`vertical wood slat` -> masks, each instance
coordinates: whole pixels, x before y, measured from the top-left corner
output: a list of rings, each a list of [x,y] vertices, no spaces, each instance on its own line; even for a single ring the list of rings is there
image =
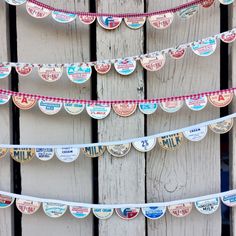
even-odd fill
[[[214,193],[220,191],[220,137],[209,130],[207,136],[203,141],[195,143],[184,140],[184,143],[175,151],[164,151],[157,145],[153,151],[147,153],[147,201],[166,201],[180,199]],[[218,46],[216,51],[211,57],[203,58],[196,56],[189,48],[183,60],[176,60],[172,59],[167,55],[166,65],[158,72],[151,72],[147,74],[147,92],[148,98],[169,96],[187,94],[204,91],[208,91],[220,88],[220,51]],[[199,13],[188,20],[181,20],[176,14],[174,21],[169,29],[161,30],[155,30],[149,24],[147,30],[147,51],[153,51],[159,49],[172,47],[182,43],[189,42],[212,35],[220,31],[220,21],[219,2],[215,1],[215,6],[208,9],[204,9],[200,6]],[[159,235],[210,235],[219,236],[221,233],[220,209],[215,215],[205,216],[201,214],[194,208],[189,216],[181,219],[176,218],[167,213],[164,217],[159,220],[155,221],[148,220],[148,236],[154,235],[158,232]],[[148,134],[176,129],[219,117],[219,110],[209,104],[204,110],[199,112],[190,111],[186,106],[179,111],[173,114],[166,113],[160,109],[154,114],[147,117],[147,130]],[[179,0],[175,1],[160,1],[157,8],[164,9],[179,5],[182,1]],[[157,6],[154,1],[148,1],[148,11],[156,10]]]
[[[230,139],[230,188],[235,190],[236,186],[236,173],[235,175],[236,169],[236,144],[235,146],[236,138],[236,126],[234,125],[231,132]],[[236,87],[236,42],[229,44],[230,60],[229,67],[230,85],[228,86]],[[236,12],[235,14],[236,8],[236,2],[235,2],[230,6],[229,21],[229,28],[232,28],[236,26]],[[231,223],[230,227],[232,236],[236,236],[236,209],[232,207],[231,212],[231,218],[230,223]],[[233,101],[231,104],[230,110],[231,112],[230,113],[236,112],[235,97]]]
[[[18,55],[19,61],[23,61],[47,63],[59,63],[84,61],[88,61],[90,53],[89,46],[90,35],[88,26],[82,24],[78,18],[75,22],[68,24],[61,24],[53,20],[50,16],[41,20],[33,18],[27,14],[24,7],[17,7],[17,13]],[[92,202],[92,171],[91,160],[84,158],[81,153],[79,157],[75,162],[69,163],[63,163],[54,156],[52,160],[45,162],[35,159],[29,163],[21,165],[22,185],[22,193],[38,196],[81,202]],[[20,138],[21,144],[67,144],[86,143],[91,141],[91,134],[90,120],[86,113],[75,116],[68,114],[62,109],[58,114],[51,116],[42,113],[36,105],[33,110],[20,112]],[[22,234],[25,236],[34,234],[35,235],[92,235],[93,223],[92,215],[82,221],[75,218],[68,212],[62,217],[56,220],[46,216],[41,208],[36,214],[30,217],[23,216],[22,221]],[[20,78],[20,91],[65,97],[88,99],[90,98],[90,82],[80,86],[73,83],[67,78],[65,69],[62,77],[59,81],[52,83],[48,83],[42,80],[37,73],[37,68],[28,78]],[[60,8],[75,10],[88,10],[88,1],[55,1],[51,0],[46,3]]]
[[[0,45],[2,45],[0,52],[0,61],[8,61],[8,51],[7,36],[6,5],[2,0],[0,3],[0,22],[1,28],[0,41]],[[0,107],[0,131],[1,129],[0,143],[6,143],[4,144],[10,143],[10,128],[9,107],[10,101],[9,103]],[[8,155],[0,161],[0,190],[11,191],[11,161]],[[12,214],[11,207],[5,209],[1,209],[0,214],[0,235],[12,235],[12,227],[13,229],[12,220]],[[0,81],[1,88],[8,88],[8,79],[5,78]]]
[[[131,149],[131,152],[123,158],[118,158],[112,157],[107,153],[98,160],[99,198],[99,203],[132,203],[134,202],[141,203],[145,201],[145,161],[144,154]],[[143,52],[143,28],[133,31],[125,26],[124,21],[118,28],[112,31],[108,31],[97,25],[97,55],[98,59],[123,57],[131,55],[135,55]],[[143,86],[143,75],[141,66],[139,64],[136,70],[131,76],[123,77],[116,73],[113,67],[107,75],[98,75],[97,88],[99,99],[132,99],[143,98],[144,94],[137,89]],[[137,111],[130,117],[125,118],[117,116],[112,110],[111,113],[106,119],[98,122],[98,127],[99,141],[111,140],[118,140],[133,137],[144,136],[144,116]],[[145,235],[145,219],[140,211],[139,217],[131,221],[125,221],[121,219],[115,214],[108,220],[100,220],[99,225],[99,235],[138,235],[140,236]],[[126,11],[143,12],[144,8],[144,1],[140,0],[116,0],[106,1],[97,1],[97,12],[122,12]]]

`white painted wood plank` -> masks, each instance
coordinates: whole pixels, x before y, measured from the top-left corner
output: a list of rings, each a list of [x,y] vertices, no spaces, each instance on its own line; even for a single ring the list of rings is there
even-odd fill
[[[99,173],[99,203],[129,203],[134,202],[141,203],[145,201],[145,161],[144,154],[138,152],[132,149],[128,155],[120,159],[112,157],[106,153],[103,158],[99,159],[98,167]],[[138,54],[143,52],[143,28],[136,31],[129,30],[123,22],[121,26],[113,31],[106,31],[97,25],[97,55],[98,59],[123,57]],[[138,88],[143,86],[143,77],[142,68],[138,65],[137,70],[131,75],[127,77],[122,77],[115,72],[114,68],[106,75],[98,76],[97,90],[99,99],[135,99],[144,97],[143,93],[138,91]],[[113,112],[105,119],[98,122],[98,127],[99,141],[124,139],[130,137],[144,136],[144,117],[138,111],[130,117],[126,118],[120,117]],[[104,221],[100,220],[99,225],[99,235],[103,236],[108,235],[145,235],[145,219],[141,213],[138,217],[131,221],[124,221],[114,214],[110,219]],[[129,0],[121,1],[113,0],[109,1],[98,1],[97,8],[97,12],[114,12],[114,13],[131,11],[132,12],[143,12],[144,6],[144,1]]]
[[[196,143],[191,143],[185,140],[181,147],[176,151],[163,151],[158,145],[151,152],[147,154],[147,201],[166,201],[204,195],[220,191],[220,137],[209,130],[207,136],[203,141]],[[166,64],[162,70],[158,72],[151,72],[147,74],[147,90],[148,98],[189,94],[197,92],[214,90],[220,88],[220,52],[219,47],[212,56],[205,58],[201,58],[195,55],[189,49],[184,59],[176,61],[167,56]],[[155,30],[149,24],[147,30],[147,50],[150,51],[166,48],[212,35],[220,31],[220,15],[218,2],[215,2],[215,6],[208,9],[200,8],[199,13],[188,20],[180,20],[176,14],[173,23],[169,29],[161,30]],[[178,235],[210,235],[219,236],[221,232],[220,209],[216,214],[209,216],[203,216],[194,209],[192,213],[185,218],[180,219],[172,217],[168,213],[162,219],[155,221],[148,220],[148,235],[165,235],[169,236]],[[219,117],[219,109],[215,108],[208,104],[207,108],[199,112],[190,111],[186,106],[176,113],[172,114],[167,114],[160,109],[154,114],[147,117],[147,130],[148,134],[171,130]],[[148,11],[159,9],[164,9],[182,4],[182,1],[159,1],[158,5],[151,0],[148,4]]]
[[[56,22],[50,17],[41,20],[32,18],[20,6],[17,11],[17,21],[19,61],[23,61],[47,63],[71,62],[89,60],[89,27],[83,25],[78,21],[68,24],[61,24]],[[60,162],[56,157],[48,162],[43,162],[36,159],[21,167],[22,179],[22,193],[45,197],[84,202],[92,202],[92,175],[91,160],[85,159],[81,154],[79,159],[74,162],[69,164]],[[32,110],[28,111],[22,111],[20,115],[20,121],[21,143],[44,144],[71,144],[89,142],[91,141],[90,132],[91,134],[90,119],[85,113],[77,116],[72,116],[63,111],[53,116],[48,116],[44,114],[36,107]],[[62,217],[56,220],[48,218],[41,210],[31,217],[23,216],[22,221],[22,230],[23,236],[32,235],[32,231],[36,235],[92,235],[93,222],[91,214],[86,220],[79,220],[74,218],[68,213]],[[71,82],[67,77],[65,71],[62,78],[58,81],[53,83],[49,83],[42,81],[36,71],[27,78],[20,78],[20,91],[24,91],[41,94],[67,97],[90,98],[90,82],[82,86],[79,86]],[[47,1],[47,3],[60,8],[78,10],[88,10],[88,1]]]
[[[3,0],[0,3],[0,30],[1,28],[0,41],[1,46],[0,55],[0,61],[8,61],[8,53],[6,29],[7,25],[6,16],[6,6]],[[0,142],[5,144],[10,143],[10,131],[9,104],[11,103],[5,104],[7,105],[0,106],[0,129],[1,131]],[[0,160],[0,186],[1,190],[7,191],[11,191],[11,161],[8,154],[4,159]],[[0,210],[0,235],[5,236],[12,235],[12,208],[11,207]],[[1,88],[8,88],[8,79],[6,78],[0,81]]]

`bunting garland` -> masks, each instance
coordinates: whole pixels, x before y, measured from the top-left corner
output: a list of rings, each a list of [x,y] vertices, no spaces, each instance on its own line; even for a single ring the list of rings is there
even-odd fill
[[[213,133],[222,134],[229,132],[233,126],[233,120],[236,116],[236,112],[232,114],[218,119],[207,121],[202,123],[187,127],[162,133],[159,133],[149,136],[124,140],[86,144],[56,145],[25,145],[0,144],[0,159],[6,157],[8,153],[12,159],[20,163],[30,162],[35,156],[40,160],[45,161],[51,160],[55,156],[61,161],[67,163],[73,162],[78,158],[81,151],[85,157],[89,158],[102,157],[106,150],[111,156],[120,158],[128,154],[131,148],[131,144],[137,150],[141,152],[146,152],[151,151],[155,146],[157,142],[163,150],[175,150],[180,147],[185,137],[188,141],[196,142],[201,141],[206,135],[208,131],[208,127]]]
[[[112,64],[119,75],[128,76],[134,72],[137,66],[136,61],[139,61],[143,68],[151,72],[159,71],[165,64],[166,60],[166,53],[173,59],[180,59],[184,57],[187,48],[191,48],[194,53],[199,56],[204,57],[212,55],[216,49],[217,45],[217,39],[221,39],[222,42],[231,43],[236,40],[236,28],[232,29],[200,40],[178,45],[180,46],[165,49],[135,56],[129,56],[125,58],[107,59],[101,61],[89,62],[83,62],[58,64],[47,64],[12,62],[0,62],[0,79],[6,78],[10,73],[13,66],[19,75],[24,77],[30,75],[34,68],[37,68],[40,78],[47,82],[54,82],[60,79],[63,74],[63,69],[65,69],[68,79],[74,83],[78,84],[82,84],[86,82],[91,78],[93,65],[98,74],[105,74],[109,72]]]
[[[128,28],[135,30],[141,28],[145,23],[147,19],[152,27],[158,29],[164,29],[170,26],[173,21],[175,12],[181,19],[187,19],[191,17],[197,13],[200,5],[204,8],[207,8],[213,5],[214,0],[194,0],[190,2],[180,5],[176,7],[164,10],[147,13],[120,13],[116,14],[108,13],[102,13],[82,12],[70,11],[62,9],[58,9],[36,0],[5,0],[8,4],[16,6],[26,3],[25,7],[29,15],[35,18],[41,19],[51,15],[52,18],[57,22],[64,24],[72,22],[78,17],[80,21],[84,24],[89,25],[97,20],[100,26],[107,30],[111,30],[116,29],[120,25],[123,19]],[[224,0],[220,0],[221,4],[227,5],[233,2],[232,0],[228,1]]]
[[[185,105],[191,110],[196,111],[200,111],[206,107],[208,102],[215,107],[224,107],[230,104],[233,99],[236,88],[229,88],[231,89],[220,90],[208,92],[204,92],[195,94],[171,97],[150,99],[128,100],[86,100],[65,98],[46,96],[12,91],[3,89],[0,89],[0,105],[6,104],[11,98],[15,105],[22,110],[28,110],[33,108],[37,103],[39,108],[44,114],[51,115],[55,115],[64,107],[66,112],[72,115],[77,115],[86,110],[87,114],[94,119],[103,119],[107,117],[111,111],[111,107],[118,116],[127,117],[135,113],[138,107],[143,114],[149,115],[155,113],[159,107],[164,111],[168,113],[173,113],[178,111]]]
[[[46,215],[53,218],[58,218],[64,215],[67,210],[68,209],[72,215],[78,219],[86,218],[91,212],[99,219],[104,220],[108,219],[112,216],[114,212],[123,220],[130,220],[136,218],[141,211],[144,217],[153,220],[161,219],[168,211],[172,216],[180,218],[189,215],[194,205],[198,212],[207,215],[215,213],[219,207],[221,202],[225,205],[231,207],[236,206],[236,189],[230,191],[186,199],[178,200],[167,202],[146,203],[138,204],[94,204],[73,202],[51,199],[40,198],[0,191],[0,208],[6,208],[11,206],[15,202],[16,207],[22,214],[31,215],[37,212],[42,205],[43,210]]]
[[[233,126],[236,113],[233,114],[175,130],[155,134],[148,136],[116,141],[82,144],[52,145],[38,145],[22,144],[18,145],[8,144],[0,144],[0,160],[8,156],[18,163],[26,163],[36,158],[42,161],[48,161],[55,157],[63,163],[71,163],[78,159],[81,153],[86,158],[103,158],[106,152],[113,158],[123,158],[130,152],[131,148],[143,153],[149,152],[157,145],[164,151],[173,151],[179,148],[185,139],[192,142],[199,142],[205,138],[209,130],[214,133],[221,134],[229,132]],[[115,213],[123,220],[135,219],[142,212],[143,216],[151,220],[157,220],[167,214],[180,218],[189,215],[194,207],[199,213],[207,215],[213,214],[219,209],[221,204],[231,207],[236,206],[236,189],[229,191],[197,197],[172,201],[135,204],[95,204],[65,201],[61,200],[41,198],[0,191],[0,208],[9,208],[13,203],[22,214],[31,215],[37,212],[41,207],[47,216],[53,218],[58,218],[62,216],[68,211],[77,219],[82,219],[87,217],[91,214],[102,220],[108,219]],[[168,113],[174,113],[178,111],[185,105],[192,111],[200,111],[206,107],[208,103],[218,108],[228,106],[232,101],[236,92],[236,87],[223,90],[219,90],[194,94],[161,98],[129,100],[90,100],[56,97],[12,91],[0,88],[0,105],[6,104],[11,100],[21,110],[30,110],[37,104],[40,110],[47,115],[54,115],[63,109],[71,115],[79,115],[85,110],[90,117],[98,120],[107,118],[112,109],[118,116],[128,117],[135,113],[138,108],[144,115],[150,115],[156,112],[158,108]],[[166,62],[166,55],[173,59],[178,60],[184,57],[189,47],[196,56],[206,57],[212,55],[216,51],[218,39],[225,43],[232,43],[236,38],[236,27],[232,29],[206,38],[165,49],[144,54],[119,58],[88,62],[62,63],[44,64],[40,63],[0,62],[0,80],[9,76],[13,66],[20,77],[28,77],[35,68],[40,78],[47,82],[54,82],[60,79],[65,72],[70,81],[76,84],[84,84],[91,78],[93,69],[99,74],[103,75],[108,73],[113,67],[117,73],[123,76],[129,76],[137,69],[137,60],[143,68],[151,73],[161,70]],[[170,27],[176,16],[182,19],[188,19],[197,13],[200,7],[208,8],[214,4],[214,0],[195,0],[169,9],[145,13],[97,13],[77,11],[70,11],[53,7],[37,0],[5,0],[9,5],[18,6],[24,4],[29,15],[38,19],[46,18],[50,15],[57,22],[64,24],[73,22],[78,18],[84,24],[89,25],[96,21],[105,30],[113,30],[119,27],[123,21],[127,27],[133,30],[140,29],[148,21],[153,28],[160,30]],[[219,0],[220,4],[228,5],[235,0]]]

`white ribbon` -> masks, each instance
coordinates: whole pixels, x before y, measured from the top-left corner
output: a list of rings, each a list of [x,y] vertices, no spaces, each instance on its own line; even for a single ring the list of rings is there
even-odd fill
[[[112,209],[119,208],[137,208],[150,207],[167,206],[180,204],[187,203],[194,203],[194,202],[206,200],[236,194],[236,189],[225,192],[224,192],[213,194],[198,197],[190,198],[179,200],[165,202],[159,203],[161,202],[152,203],[148,203],[134,204],[136,203],[130,204],[95,204],[85,203],[73,202],[60,200],[41,198],[24,195],[17,194],[1,191],[0,190],[0,194],[2,194],[10,197],[33,201],[42,202],[40,203],[46,202],[53,203],[64,204],[68,206],[78,206],[90,208],[97,208],[101,209],[112,208]]]
[[[147,139],[151,139],[170,135],[187,131],[206,126],[220,122],[224,121],[228,119],[234,118],[236,117],[236,113],[233,113],[233,114],[216,119],[208,121],[207,121],[197,124],[183,128],[178,129],[161,133],[159,133],[152,135],[143,137],[126,139],[125,140],[121,140],[106,142],[93,143],[85,144],[77,144],[57,145],[35,145],[23,144],[19,145],[7,144],[0,144],[1,149],[2,148],[59,148],[72,147],[79,148],[88,147],[103,146],[118,145],[130,143],[140,141]]]

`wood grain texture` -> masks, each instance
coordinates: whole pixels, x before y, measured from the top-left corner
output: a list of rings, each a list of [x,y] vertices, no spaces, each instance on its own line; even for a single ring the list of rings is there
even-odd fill
[[[106,153],[103,158],[100,158],[98,163],[99,177],[99,203],[126,203],[137,202],[141,203],[145,201],[145,163],[144,154],[138,152],[133,149],[128,155],[120,159],[113,157]],[[133,31],[125,26],[124,21],[117,30],[112,31],[108,31],[97,25],[97,55],[98,59],[123,57],[138,54],[143,52],[143,29]],[[131,76],[119,76],[113,67],[107,75],[98,75],[97,90],[99,99],[126,99],[143,98],[144,94],[139,88],[143,86],[143,76],[142,69],[139,64],[136,70]],[[111,114],[105,119],[98,122],[98,127],[99,141],[112,140],[119,140],[131,137],[144,136],[144,117],[137,111],[131,116],[126,118],[120,117],[111,110]],[[121,219],[115,214],[109,219],[104,221],[100,220],[99,225],[99,235],[103,236],[107,235],[145,235],[145,219],[141,213],[138,217],[131,221],[125,221]],[[144,6],[144,2],[140,0],[116,0],[106,1],[105,0],[97,2],[97,12],[112,12],[116,13],[126,11],[143,12]]]
[[[1,31],[0,38],[0,45],[2,45],[0,52],[0,61],[7,61],[8,59],[7,33],[6,8],[5,2],[1,1],[0,4],[0,27]],[[10,143],[10,133],[9,102],[5,105],[0,106],[0,127],[1,133],[0,138],[0,142],[5,144]],[[11,191],[11,161],[8,155],[0,161],[0,189],[4,191]],[[11,207],[0,210],[0,235],[5,236],[9,235],[10,236],[12,235],[12,212]],[[0,81],[0,88],[8,88],[8,80],[9,79],[5,78]]]
[[[236,188],[236,173],[235,175],[236,169],[236,129],[235,125],[234,125],[230,134],[230,186],[231,190]],[[229,68],[230,83],[229,84],[230,87],[236,87],[236,68],[235,70],[236,64],[236,42],[229,44],[230,59]],[[229,22],[229,27],[232,28],[236,26],[236,2],[234,2],[230,7]],[[236,235],[236,209],[232,207],[231,212],[231,235],[234,236]],[[234,99],[230,107],[230,113],[232,113],[236,112],[236,101],[234,96]]]
[[[220,191],[220,137],[209,130],[206,138],[202,141],[197,143],[189,142],[185,140],[181,147],[175,151],[163,151],[158,144],[151,152],[147,153],[146,183],[147,185],[147,201],[149,202],[174,200],[214,193]],[[148,98],[157,97],[162,97],[187,94],[198,92],[215,90],[220,88],[220,51],[218,46],[216,51],[212,56],[205,58],[197,57],[189,48],[183,60],[175,60],[167,56],[166,64],[160,71],[147,73],[147,92]],[[214,7],[207,9],[200,8],[198,13],[189,20],[182,20],[176,15],[173,23],[168,29],[162,30],[157,30],[148,25],[147,30],[147,50],[150,51],[176,46],[182,43],[189,42],[209,36],[214,34],[220,32],[220,15],[218,2],[216,1]],[[148,220],[148,235],[164,235],[168,236],[181,235],[194,235],[199,236],[212,235],[217,236],[221,235],[220,210],[215,214],[210,216],[203,216],[194,209],[192,213],[185,218],[180,219],[173,217],[168,213],[164,217],[159,220],[155,221]],[[191,111],[186,107],[173,114],[166,113],[160,109],[154,114],[147,117],[147,130],[148,134],[176,129],[219,117],[219,110],[209,104],[203,111],[197,112]],[[158,8],[163,9],[179,5],[182,1],[159,1]],[[147,7],[148,11],[156,10],[157,6],[154,1],[147,1]]]
[[[18,56],[19,61],[23,61],[47,63],[57,63],[85,61],[89,60],[90,51],[89,46],[89,27],[81,24],[78,19],[74,22],[69,24],[61,24],[53,20],[50,16],[41,20],[35,19],[28,15],[23,7],[17,7]],[[35,159],[21,167],[22,181],[22,193],[44,197],[68,200],[80,202],[92,202],[92,176],[91,159],[85,159],[81,153],[79,157],[75,162],[67,164],[60,161],[55,157],[46,163]],[[35,108],[29,111],[21,111],[20,116],[20,138],[21,144],[71,144],[91,142],[91,135],[90,119],[85,112],[82,114],[75,116],[68,114],[62,109],[58,114],[51,116],[42,113],[36,105]],[[92,235],[93,222],[91,214],[88,218],[82,220],[78,220],[68,213],[62,217],[56,220],[48,217],[44,214],[42,209],[31,217],[23,216],[22,221],[22,236],[32,235],[32,231],[36,235],[73,235]],[[20,78],[20,85],[18,90],[47,95],[86,99],[90,99],[90,82],[80,86],[73,83],[67,78],[65,69],[62,77],[59,81],[52,83],[48,83],[42,80],[35,69],[33,73],[26,78]],[[60,8],[78,10],[88,10],[88,1],[52,1],[46,3]]]

